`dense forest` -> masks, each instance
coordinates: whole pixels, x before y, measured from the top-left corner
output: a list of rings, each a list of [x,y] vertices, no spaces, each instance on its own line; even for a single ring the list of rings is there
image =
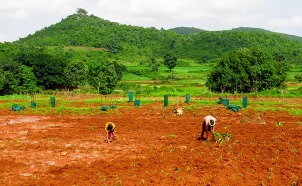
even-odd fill
[[[45,89],[71,88],[85,84],[89,84],[103,94],[109,94],[117,82],[121,78],[123,71],[127,70],[124,64],[140,60],[161,59],[172,53],[175,59],[186,59],[193,60],[197,63],[215,63],[222,59],[226,54],[243,48],[255,48],[273,56],[282,56],[287,64],[302,64],[302,43],[300,37],[266,31],[261,29],[240,28],[222,31],[208,31],[200,29],[181,27],[168,30],[127,25],[111,22],[87,13],[84,9],[78,9],[76,13],[68,16],[57,23],[44,28],[14,42],[10,43],[0,43],[0,73],[0,93],[5,94],[34,91]],[[74,82],[76,75],[73,73],[85,74]],[[109,77],[105,74],[111,74],[113,78]]]

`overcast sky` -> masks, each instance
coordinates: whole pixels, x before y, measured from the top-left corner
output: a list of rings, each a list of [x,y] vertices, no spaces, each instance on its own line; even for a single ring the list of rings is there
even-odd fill
[[[113,22],[117,22],[123,24],[147,27],[163,28],[166,29],[183,26],[190,27],[194,27],[206,30],[226,30],[239,27],[248,27],[261,28],[276,32],[284,33],[293,35],[302,36],[302,0],[0,0],[0,42],[8,41],[9,42],[17,40],[53,24],[57,23],[68,16],[75,13],[78,8],[84,8],[88,13]]]

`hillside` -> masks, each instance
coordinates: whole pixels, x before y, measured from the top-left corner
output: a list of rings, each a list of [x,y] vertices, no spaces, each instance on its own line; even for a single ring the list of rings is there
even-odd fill
[[[232,29],[233,30],[245,32],[257,32],[270,33],[274,33],[272,32],[264,29],[258,28],[254,28],[244,27],[241,27]],[[291,40],[296,41],[298,41],[302,42],[302,37],[297,36],[293,35],[285,34],[281,33],[277,33],[280,34]]]
[[[192,27],[178,27],[174,28],[168,30],[173,31],[180,34],[187,34],[196,33],[204,31],[204,30]]]
[[[121,24],[102,19],[92,15],[77,13],[75,14],[68,16],[60,22],[40,30],[33,34],[19,40],[15,43],[22,43],[39,46],[81,46],[103,48],[107,51],[119,56],[120,59],[129,60],[129,58],[141,57],[144,56],[148,58],[153,57],[162,57],[167,51],[173,51],[180,58],[193,59],[198,62],[202,63],[212,61],[221,57],[224,53],[244,47],[255,47],[275,53],[283,54],[290,63],[299,63],[302,55],[302,44],[297,37],[290,37],[287,35],[256,29],[245,29],[241,28],[223,31],[205,31],[200,29],[180,27],[168,30],[159,30],[155,28],[146,28],[135,26]]]

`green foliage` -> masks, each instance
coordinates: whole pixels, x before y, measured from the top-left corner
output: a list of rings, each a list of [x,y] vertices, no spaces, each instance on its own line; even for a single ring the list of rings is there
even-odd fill
[[[175,27],[177,28],[168,29],[170,30],[180,34],[190,34],[204,31],[202,30],[197,28],[191,27]]]
[[[300,74],[298,74],[294,76],[295,78],[298,82],[298,83],[302,82],[302,73]]]
[[[82,8],[78,8],[77,10],[77,14],[80,14],[87,15],[88,12],[84,9]]]
[[[0,94],[2,95],[15,93],[20,91],[19,86],[21,82],[20,75],[19,75],[21,71],[20,66],[20,64],[14,61],[8,61],[10,62],[5,61],[1,61],[0,64],[0,69],[2,69],[3,73],[1,76],[2,85],[2,89],[0,89]]]
[[[2,69],[0,69],[0,90],[2,90],[4,86],[5,82],[6,84],[4,73]]]
[[[115,70],[114,64],[113,63],[103,59],[102,61],[94,61],[88,64],[88,76],[87,76],[89,84],[92,86],[96,89],[97,89],[100,94],[105,95],[109,94],[112,92],[118,81],[118,76]]]
[[[118,64],[115,60],[113,63],[113,64],[115,71],[117,75],[117,81],[120,81],[122,79],[123,73],[124,72],[127,70],[126,66],[122,64]]]
[[[221,144],[228,142],[231,138],[231,135],[228,133],[222,133],[220,134],[219,132],[215,132],[214,134],[215,138],[215,141]]]
[[[258,46],[262,49],[269,50],[273,52],[282,51],[282,55],[286,57],[287,61],[292,62],[299,63],[302,55],[302,44],[296,40],[290,39],[284,35],[262,30],[252,30],[247,32],[242,30],[216,31],[208,31],[192,28],[178,28],[167,30],[162,29],[158,30],[154,28],[146,28],[121,24],[108,21],[97,17],[93,15],[88,15],[86,10],[79,8],[75,14],[68,16],[60,22],[45,28],[16,42],[39,46],[77,46],[96,47],[101,50],[108,51],[130,61],[143,56],[152,56],[159,57],[163,55],[168,51],[172,49],[177,54],[178,58],[184,58],[193,59],[202,63],[213,62],[221,57],[225,53],[245,47],[249,48]]]
[[[64,70],[64,73],[66,78],[67,84],[70,87],[77,87],[83,85],[85,85],[84,84],[86,77],[85,65],[84,62],[72,62],[71,64],[70,62]]]
[[[64,70],[67,65],[67,57],[64,52],[62,48],[55,48],[54,50],[50,50],[44,47],[22,46],[16,56],[15,60],[22,64],[32,68],[34,74],[38,81],[37,85],[46,89],[54,89],[62,87],[66,85]]]
[[[79,85],[87,86],[91,85],[96,89],[104,89],[104,94],[111,92],[116,80],[103,77],[114,69],[113,77],[118,80],[133,80],[132,78],[140,78],[144,80],[162,80],[154,83],[158,84],[163,83],[182,85],[193,85],[184,91],[193,91],[197,94],[204,93],[210,95],[212,90],[205,92],[204,84],[208,71],[213,68],[213,64],[225,62],[234,64],[223,73],[217,74],[221,77],[220,82],[227,81],[216,91],[241,92],[258,91],[280,86],[282,88],[285,77],[284,74],[287,70],[284,61],[288,64],[301,64],[302,52],[302,44],[299,39],[291,39],[285,35],[257,29],[237,29],[226,31],[208,31],[191,28],[177,28],[168,30],[125,25],[108,21],[89,14],[85,9],[78,8],[75,14],[68,16],[58,23],[51,25],[13,43],[0,43],[0,73],[0,94],[7,94],[28,92],[29,84],[24,86],[23,82],[25,77],[21,78],[21,65],[29,67],[36,78],[36,86],[48,90],[67,88],[74,88]],[[107,59],[104,61],[110,61],[109,70],[102,69],[95,77],[89,76],[84,77],[89,70],[89,65],[101,59]],[[241,55],[235,52],[242,48],[249,50],[254,47],[259,47],[259,54],[248,52]],[[251,65],[248,70],[242,73],[232,73],[234,69],[240,71],[253,61],[258,63],[255,65]],[[155,92],[151,89],[142,87],[142,92]],[[288,75],[293,80],[297,72]],[[203,69],[197,69],[202,65],[209,65]],[[250,81],[241,86],[246,78]],[[108,80],[113,81],[112,85],[106,84]],[[164,69],[164,62],[169,70]],[[259,79],[267,78],[267,82]],[[294,94],[300,94],[298,89]],[[161,59],[165,54],[165,60]],[[228,77],[224,74],[232,74]],[[32,85],[35,85],[34,77]],[[105,87],[111,87],[107,91]],[[86,91],[92,90],[86,87]],[[181,60],[177,61],[176,56]],[[224,56],[229,55],[229,59]],[[173,78],[173,82],[168,80]],[[239,61],[240,65],[236,67]],[[261,62],[262,58],[265,63]]]
[[[174,53],[166,53],[168,54],[164,55],[164,65],[168,68],[169,68],[170,71],[175,67],[177,63],[177,59]]]
[[[156,73],[159,71],[160,63],[157,61],[156,60],[153,56],[150,60],[151,61],[150,64],[152,71]]]
[[[276,122],[275,125],[276,127],[280,127],[280,129],[283,125],[282,122]]]
[[[37,79],[33,72],[32,73],[32,68],[28,67],[24,65],[21,65],[20,73],[21,87],[21,92],[26,93],[34,94],[38,89],[37,84]]]
[[[244,48],[236,51],[231,52],[222,58],[216,65],[209,75],[207,80],[206,85],[210,90],[217,92],[228,92],[232,93],[237,92],[242,93],[255,92],[274,88],[282,86],[286,79],[286,73],[288,69],[285,63],[280,56],[278,59],[258,49],[250,49]]]

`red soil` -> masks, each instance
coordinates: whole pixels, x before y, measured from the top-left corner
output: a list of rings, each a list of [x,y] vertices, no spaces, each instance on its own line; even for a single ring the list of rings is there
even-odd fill
[[[0,109],[0,185],[160,185],[286,185],[301,184],[302,174],[302,117],[291,115],[283,111],[257,113],[249,108],[235,113],[220,106],[198,108],[192,104],[185,105],[184,116],[174,116],[172,106],[164,108],[162,101],[151,104],[142,105],[138,108],[133,107],[133,103],[125,103],[112,110],[106,111],[99,111],[99,114],[78,116],[68,114],[60,115],[36,115],[21,111],[15,112],[9,109]],[[222,144],[199,139],[202,118],[211,113],[217,120],[216,131],[221,133],[226,132],[231,135],[231,140]],[[116,139],[111,143],[105,143],[105,133],[104,126],[109,120],[116,124]],[[283,127],[276,127],[276,122],[281,122]]]

